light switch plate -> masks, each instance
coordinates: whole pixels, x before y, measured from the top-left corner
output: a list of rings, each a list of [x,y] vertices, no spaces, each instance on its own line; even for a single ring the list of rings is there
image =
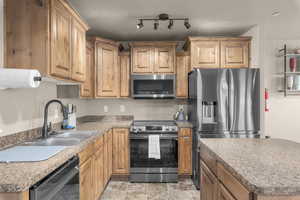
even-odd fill
[[[124,113],[125,111],[125,106],[124,105],[120,105],[120,112]]]
[[[104,112],[107,113],[108,111],[108,106],[106,105],[104,105]]]

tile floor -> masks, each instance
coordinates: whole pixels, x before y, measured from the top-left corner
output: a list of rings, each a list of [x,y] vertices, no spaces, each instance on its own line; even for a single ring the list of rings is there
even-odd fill
[[[196,189],[191,180],[187,179],[186,180],[182,180],[177,183],[133,183],[118,181],[111,181],[104,192],[102,196],[99,200],[200,200],[200,192]]]

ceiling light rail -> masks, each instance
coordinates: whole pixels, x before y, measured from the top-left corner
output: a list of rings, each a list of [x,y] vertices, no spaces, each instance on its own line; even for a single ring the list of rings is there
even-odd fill
[[[174,21],[183,21],[186,28],[186,29],[190,29],[191,27],[190,23],[189,22],[189,18],[173,18],[171,17],[167,14],[164,13],[157,16],[158,17],[150,18],[137,18],[138,22],[137,25],[137,29],[142,29],[144,26],[144,21],[153,21],[154,23],[154,30],[157,30],[159,26],[159,21],[165,21],[169,20],[169,21],[168,29],[172,29],[172,28],[174,25]]]

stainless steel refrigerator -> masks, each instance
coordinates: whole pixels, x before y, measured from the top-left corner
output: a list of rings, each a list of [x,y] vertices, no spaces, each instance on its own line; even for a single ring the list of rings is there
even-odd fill
[[[260,123],[260,74],[259,69],[238,69],[228,68],[226,69],[196,69],[189,73],[189,101],[188,112],[190,121],[193,125],[193,179],[197,188],[199,188],[200,177],[198,143],[198,138],[255,138],[259,137]]]

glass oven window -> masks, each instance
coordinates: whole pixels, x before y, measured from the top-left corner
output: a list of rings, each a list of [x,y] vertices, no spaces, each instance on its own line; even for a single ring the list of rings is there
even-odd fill
[[[50,200],[78,200],[80,199],[79,192],[79,174],[78,174],[67,183],[66,184],[62,189],[53,196]]]
[[[151,95],[152,94],[161,94],[170,95],[174,94],[174,85],[173,80],[134,80],[134,91],[135,95],[140,95],[147,94]]]
[[[131,146],[130,144],[131,152],[130,158],[131,160],[131,167],[134,168],[152,168],[160,167],[171,168],[177,168],[178,166],[178,141],[175,139],[160,139],[160,143],[161,159],[157,159],[149,158],[148,155],[148,139],[131,139]]]

